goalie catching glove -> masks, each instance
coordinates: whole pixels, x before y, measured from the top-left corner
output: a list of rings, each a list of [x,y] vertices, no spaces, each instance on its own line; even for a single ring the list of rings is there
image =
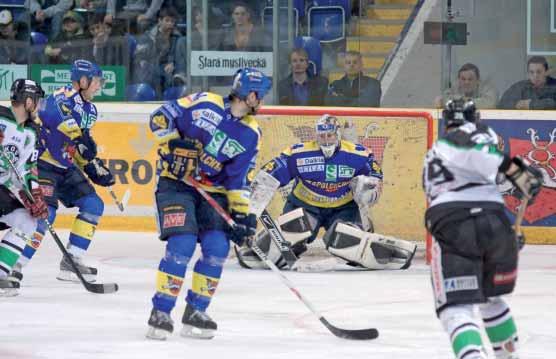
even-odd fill
[[[31,190],[32,200],[28,197],[24,190],[20,190],[19,194],[23,204],[27,210],[28,210],[32,217],[40,219],[46,219],[48,216],[48,209],[46,204],[44,200],[42,191],[40,187],[38,187]]]
[[[113,176],[107,167],[103,164],[101,160],[97,158],[95,158],[84,166],[84,171],[92,182],[98,185],[105,187],[111,186],[115,184],[115,180]]]
[[[520,157],[513,157],[509,168],[505,173],[507,177],[515,186],[517,188],[519,197],[526,197],[531,202],[538,194],[543,184],[543,177],[541,172],[528,164]]]

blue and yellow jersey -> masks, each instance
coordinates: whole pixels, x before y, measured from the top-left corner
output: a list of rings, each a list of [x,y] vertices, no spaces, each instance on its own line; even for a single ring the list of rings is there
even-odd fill
[[[97,111],[96,106],[92,103],[84,100],[78,92],[70,86],[66,86],[57,90],[46,98],[43,108],[39,110],[38,117],[42,123],[41,128],[39,152],[40,159],[59,167],[66,168],[74,165],[75,155],[75,144],[72,140],[82,135],[82,130],[92,128],[97,119]]]
[[[303,202],[313,206],[325,208],[335,208],[346,204],[354,199],[350,187],[351,178],[361,175],[371,176],[379,179],[383,178],[382,170],[374,159],[374,155],[362,145],[342,140],[339,148],[331,158],[325,158],[317,142],[311,141],[292,145],[287,148],[277,157],[265,164],[261,169],[278,179],[281,187],[287,185],[291,180],[295,180],[291,194]]]
[[[169,153],[168,141],[175,138],[189,138],[197,141],[200,153],[199,160],[199,169],[203,187],[210,192],[227,193],[230,209],[244,213],[248,212],[249,196],[249,185],[254,173],[255,162],[259,149],[260,129],[254,117],[246,116],[240,119],[235,117],[231,114],[228,100],[216,94],[204,92],[194,94],[166,103],[151,114],[150,127],[159,144],[159,158],[157,162],[157,176],[178,180],[168,169],[169,163],[162,158]]]

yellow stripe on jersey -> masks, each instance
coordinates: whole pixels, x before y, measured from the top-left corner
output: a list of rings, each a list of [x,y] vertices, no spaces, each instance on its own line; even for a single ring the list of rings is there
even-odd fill
[[[219,280],[218,278],[209,277],[197,272],[194,272],[193,275],[192,287],[192,291],[197,294],[202,296],[209,297],[209,298],[213,296],[216,290]]]
[[[242,190],[231,190],[227,192],[228,205],[229,209],[238,212],[247,214],[249,210],[249,195],[248,191]]]
[[[342,151],[366,157],[370,154],[370,150],[367,149],[363,146],[358,146],[354,143],[347,141],[343,140],[341,141],[340,150]]]
[[[156,284],[156,288],[157,292],[159,292],[169,296],[176,297],[179,295],[184,279],[181,277],[169,274],[165,272],[159,270],[157,273]]]
[[[39,158],[39,159],[51,164],[57,167],[64,168],[66,168],[62,165],[56,160],[53,157],[50,153],[48,149],[46,149],[41,155]]]
[[[81,219],[77,218],[76,219],[73,224],[71,230],[72,233],[90,241],[94,235],[96,227],[96,225],[94,225]]]
[[[72,118],[70,118],[60,123],[57,127],[57,129],[68,137],[73,140],[74,139],[80,136],[81,136],[82,133],[80,128],[76,121]]]
[[[257,121],[255,117],[253,116],[250,115],[243,117],[240,122],[248,127],[254,131],[259,138],[260,138],[261,134],[261,130]],[[257,150],[259,150],[260,149],[261,141],[257,141]]]
[[[214,104],[218,106],[223,109],[224,107],[224,101],[221,95],[207,92],[200,94],[192,94],[181,98],[176,101],[178,105],[184,108],[188,108],[202,102],[209,102]],[[198,97],[194,100],[193,99],[194,97]]]
[[[335,208],[346,204],[353,200],[353,196],[351,191],[347,192],[345,196],[338,198],[334,198],[319,194],[307,188],[300,180],[293,190],[293,195],[303,202],[311,205],[316,207],[325,208]]]

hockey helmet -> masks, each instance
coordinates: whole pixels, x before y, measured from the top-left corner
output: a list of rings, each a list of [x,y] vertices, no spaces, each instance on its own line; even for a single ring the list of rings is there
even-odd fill
[[[339,124],[337,118],[328,114],[325,114],[318,119],[315,126],[316,134],[316,140],[326,158],[331,157],[335,152],[340,142],[340,137]]]
[[[103,75],[102,71],[98,65],[88,60],[78,59],[73,62],[70,72],[71,76],[71,81],[79,82],[84,75],[90,82],[94,77],[100,77],[102,85],[104,81],[103,79]]]
[[[39,84],[32,80],[24,79],[18,79],[13,82],[10,91],[10,100],[17,103],[24,103],[27,97],[32,99],[35,104],[38,104],[39,100],[45,96],[45,93]]]
[[[460,98],[458,99],[451,99],[446,102],[445,107],[443,111],[442,117],[446,128],[460,126],[467,122],[477,123],[480,119],[480,115],[476,108],[475,104],[472,100],[468,100]]]
[[[272,83],[271,79],[258,70],[251,68],[242,68],[237,71],[234,77],[231,92],[231,94],[236,96],[242,100],[245,100],[249,93],[255,92],[259,100],[262,100],[272,87]]]

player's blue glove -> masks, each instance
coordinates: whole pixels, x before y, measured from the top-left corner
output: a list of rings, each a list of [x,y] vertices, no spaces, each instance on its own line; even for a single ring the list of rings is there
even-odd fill
[[[232,230],[230,234],[229,239],[235,243],[239,246],[243,245],[247,239],[254,236],[256,232],[257,220],[255,214],[246,214],[233,211],[231,215],[235,222],[236,222],[236,226]]]
[[[188,139],[171,139],[168,144],[170,152],[168,155],[164,156],[169,165],[168,170],[178,179],[182,179],[191,176],[195,176],[198,164],[198,150],[195,141]]]
[[[107,167],[103,164],[101,160],[97,158],[95,158],[84,166],[84,171],[92,182],[98,185],[105,187],[111,186],[115,184],[115,180],[113,176]]]
[[[89,130],[85,129],[86,130],[82,130],[82,135],[78,137],[73,140],[76,146],[76,150],[82,158],[88,161],[92,161],[97,155],[97,147],[91,135]]]

